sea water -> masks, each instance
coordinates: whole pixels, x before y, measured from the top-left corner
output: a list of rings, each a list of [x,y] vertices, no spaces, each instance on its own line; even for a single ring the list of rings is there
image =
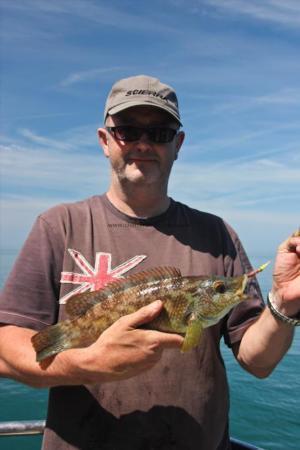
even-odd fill
[[[294,342],[287,354],[272,374],[266,379],[257,379],[247,373],[237,364],[230,350],[222,343],[222,352],[227,370],[230,389],[231,404],[230,415],[230,428],[231,436],[249,442],[267,450],[299,450],[300,444],[300,332],[296,330]],[[45,419],[46,414],[48,392],[46,389],[33,389],[11,380],[0,379],[0,421],[31,420]],[[0,450],[40,450],[42,436],[18,437],[0,437]],[[0,281],[2,286],[16,256],[16,251],[1,251]],[[259,275],[260,285],[265,299],[271,284],[271,266]],[[253,266],[257,267],[269,259],[268,257],[254,257],[250,257]]]

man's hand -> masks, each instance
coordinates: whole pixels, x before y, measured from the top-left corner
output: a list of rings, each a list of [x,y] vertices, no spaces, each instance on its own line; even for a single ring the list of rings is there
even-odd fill
[[[154,366],[160,359],[164,348],[180,348],[184,340],[180,335],[136,328],[143,324],[152,321],[160,312],[163,305],[161,301],[157,301],[129,315],[122,317],[104,332],[95,343],[88,347],[80,349],[72,349],[64,351],[40,363],[36,363],[36,355],[31,342],[31,338],[36,332],[30,329],[9,325],[0,326],[0,376],[11,378],[34,387],[49,387],[63,385],[72,385],[91,384],[126,379],[134,376]]]
[[[292,342],[295,328],[287,324],[282,321],[275,318],[269,308],[265,309],[258,319],[245,332],[240,343],[235,344],[233,348],[235,355],[241,366],[256,376],[262,378],[268,376],[287,352]],[[298,315],[300,309],[300,229],[279,246],[274,266],[272,291],[274,304],[276,302],[276,309],[286,316],[291,318]]]
[[[183,342],[183,337],[179,335],[137,328],[154,319],[160,312],[163,306],[161,301],[156,301],[149,305],[144,307],[132,314],[122,317],[106,330],[101,335],[96,342],[89,347],[84,349],[69,350],[65,352],[65,357],[70,356],[72,361],[76,351],[76,360],[77,367],[75,370],[77,377],[79,368],[86,384],[107,381],[111,381],[125,379],[132,377],[154,366],[160,359],[165,348],[180,348]]]
[[[300,229],[287,239],[279,246],[274,268],[272,292],[273,293],[277,308],[284,314],[290,317],[296,316],[300,311]]]

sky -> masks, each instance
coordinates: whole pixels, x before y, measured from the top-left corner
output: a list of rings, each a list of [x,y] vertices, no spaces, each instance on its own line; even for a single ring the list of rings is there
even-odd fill
[[[106,97],[113,83],[120,78],[141,74],[151,75],[174,87],[177,91],[186,139],[174,168],[169,185],[169,196],[193,207],[219,215],[233,226],[240,236],[249,255],[273,255],[278,244],[300,226],[300,2],[296,0],[151,0],[109,0],[1,0],[1,112],[1,213],[0,246],[6,249],[20,249],[37,215],[57,203],[75,201],[105,192],[109,182],[109,166],[98,144],[96,130],[103,122],[103,108]]]

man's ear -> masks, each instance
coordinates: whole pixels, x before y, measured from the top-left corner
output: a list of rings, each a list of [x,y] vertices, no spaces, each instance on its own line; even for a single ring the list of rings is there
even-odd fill
[[[178,157],[178,154],[183,143],[184,142],[185,134],[183,131],[181,131],[177,134],[176,139],[176,154],[175,161]]]
[[[108,140],[108,133],[106,129],[104,128],[99,128],[97,131],[99,143],[103,150],[104,154],[107,158],[109,157]]]

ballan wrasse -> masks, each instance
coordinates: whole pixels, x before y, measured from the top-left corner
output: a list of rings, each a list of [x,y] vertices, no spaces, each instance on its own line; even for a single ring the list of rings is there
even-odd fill
[[[68,349],[86,347],[94,343],[101,334],[105,330],[122,316],[132,313],[157,299],[163,301],[163,309],[157,318],[147,324],[146,328],[167,332],[180,334],[184,336],[184,340],[181,350],[185,352],[198,345],[204,328],[214,325],[223,317],[237,304],[247,298],[244,292],[248,280],[268,265],[264,264],[258,269],[250,273],[235,277],[211,276],[182,276],[179,270],[173,267],[159,267],[135,274],[109,284],[101,290],[76,295],[70,298],[66,305],[66,312],[69,318],[46,328],[32,337],[32,342],[37,355],[37,361],[41,361],[48,357]]]

